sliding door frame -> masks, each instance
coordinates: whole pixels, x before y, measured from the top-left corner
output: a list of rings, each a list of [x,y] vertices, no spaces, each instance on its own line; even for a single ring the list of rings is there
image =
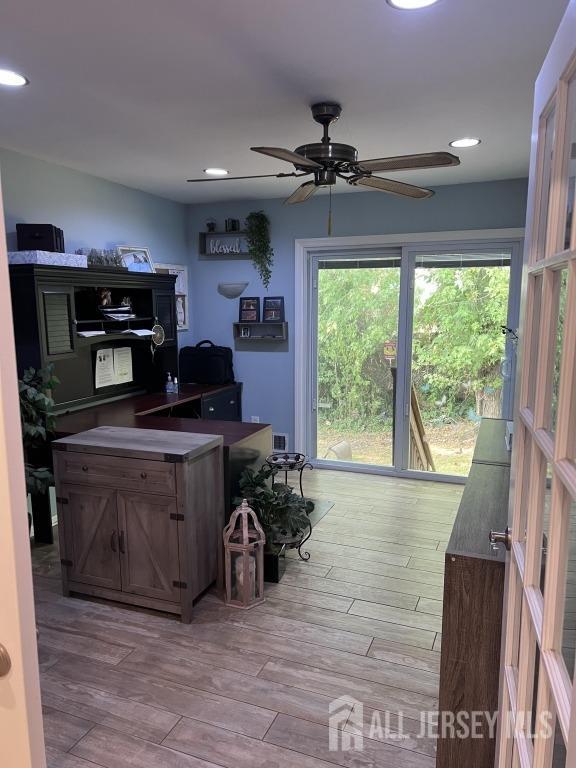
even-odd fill
[[[510,229],[457,231],[429,233],[323,238],[295,240],[295,321],[294,325],[295,449],[310,453],[315,435],[316,410],[312,407],[315,398],[316,344],[316,318],[317,262],[323,258],[375,258],[400,250],[403,265],[408,263],[410,268],[401,270],[398,328],[397,393],[395,415],[396,423],[394,453],[395,466],[389,467],[326,460],[314,461],[318,467],[446,482],[465,482],[466,478],[408,469],[408,442],[405,437],[409,424],[409,397],[411,377],[411,343],[413,304],[413,285],[416,256],[423,253],[462,252],[495,248],[507,249],[511,251],[509,318],[516,318],[516,328],[520,301],[522,258],[524,229]],[[511,394],[504,403],[504,413],[511,413]]]

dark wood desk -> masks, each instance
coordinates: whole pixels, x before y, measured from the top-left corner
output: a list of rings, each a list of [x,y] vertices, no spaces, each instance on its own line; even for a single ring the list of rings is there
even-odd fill
[[[214,395],[226,389],[222,386],[183,385],[179,394],[158,393],[138,395],[89,408],[62,414],[56,417],[55,438],[62,438],[100,426],[116,426],[184,432],[222,436],[224,457],[224,495],[227,514],[231,511],[233,500],[239,493],[239,477],[246,467],[259,468],[266,456],[272,452],[272,429],[270,425],[231,421],[209,420],[171,415],[206,394]],[[39,543],[52,543],[51,517],[45,520],[34,520],[35,528],[40,534],[36,539]]]

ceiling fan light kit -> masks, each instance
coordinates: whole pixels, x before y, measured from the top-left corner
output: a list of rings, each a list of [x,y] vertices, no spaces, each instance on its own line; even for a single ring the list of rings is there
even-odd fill
[[[252,151],[290,163],[294,166],[295,171],[249,176],[202,179],[189,179],[188,182],[229,181],[242,179],[299,177],[314,176],[304,182],[285,200],[286,205],[306,202],[320,187],[333,187],[339,178],[352,186],[364,187],[413,199],[422,199],[430,197],[434,194],[432,190],[373,175],[378,172],[392,172],[456,166],[460,164],[459,157],[447,152],[432,152],[364,160],[358,160],[358,152],[354,146],[332,141],[329,135],[329,126],[340,118],[342,107],[334,102],[321,102],[311,106],[312,118],[323,127],[323,134],[320,141],[299,146],[293,151],[282,147],[268,146],[251,147]]]

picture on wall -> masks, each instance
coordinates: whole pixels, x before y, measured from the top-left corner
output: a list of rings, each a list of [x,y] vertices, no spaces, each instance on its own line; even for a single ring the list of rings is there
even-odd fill
[[[239,304],[240,308],[239,315],[239,322],[259,322],[260,318],[260,301],[259,297],[241,297]]]
[[[284,303],[284,297],[265,297],[263,300],[263,322],[273,322],[277,323],[284,322],[285,318]]]
[[[169,264],[160,264],[156,263],[153,271],[159,274],[167,274],[176,276],[175,290],[176,302],[177,326],[178,330],[189,330],[189,324],[188,280],[188,272],[187,267],[181,265]]]
[[[118,254],[121,255],[122,265],[132,272],[137,272],[152,273],[154,270],[149,250],[148,248],[142,247],[126,246],[122,245],[117,247]]]

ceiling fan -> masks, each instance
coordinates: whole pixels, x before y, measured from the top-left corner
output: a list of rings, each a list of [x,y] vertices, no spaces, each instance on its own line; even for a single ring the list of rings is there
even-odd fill
[[[341,116],[342,108],[338,103],[322,102],[311,106],[312,118],[324,127],[321,141],[300,146],[293,150],[275,147],[251,147],[252,151],[279,159],[294,165],[296,171],[248,176],[188,179],[190,183],[267,178],[302,177],[313,175],[313,179],[304,182],[285,200],[287,204],[303,203],[321,187],[333,187],[339,177],[352,186],[361,186],[406,197],[418,199],[431,197],[435,192],[428,189],[372,175],[376,172],[390,172],[434,168],[460,165],[459,157],[447,152],[424,153],[358,161],[357,149],[351,145],[332,142],[328,133],[329,126]]]

